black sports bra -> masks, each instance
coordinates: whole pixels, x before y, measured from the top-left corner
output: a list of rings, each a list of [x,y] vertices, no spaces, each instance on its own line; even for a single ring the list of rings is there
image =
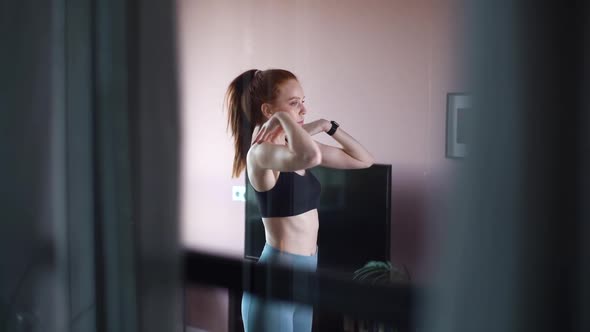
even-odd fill
[[[256,194],[260,211],[262,217],[283,217],[294,216],[318,208],[321,189],[321,185],[314,175],[307,169],[304,175],[300,175],[294,172],[281,172],[274,187],[267,191],[261,192],[254,190]]]

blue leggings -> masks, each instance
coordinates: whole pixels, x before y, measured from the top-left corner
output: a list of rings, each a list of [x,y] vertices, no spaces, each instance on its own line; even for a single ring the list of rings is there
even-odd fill
[[[282,301],[270,300],[254,296],[244,291],[241,308],[245,332],[310,332],[312,328],[313,309],[312,306],[305,305]],[[315,271],[317,267],[317,253],[312,256],[306,256],[282,252],[266,243],[258,262],[269,264],[281,264],[305,270]],[[297,290],[307,286],[303,283],[295,278],[293,286],[295,295]]]

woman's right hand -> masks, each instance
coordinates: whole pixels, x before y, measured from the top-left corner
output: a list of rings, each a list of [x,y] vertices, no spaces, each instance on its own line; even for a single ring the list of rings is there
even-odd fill
[[[261,143],[267,141],[273,141],[276,136],[282,132],[281,122],[278,118],[280,112],[277,112],[270,117],[260,128],[254,140],[253,141],[252,145]]]

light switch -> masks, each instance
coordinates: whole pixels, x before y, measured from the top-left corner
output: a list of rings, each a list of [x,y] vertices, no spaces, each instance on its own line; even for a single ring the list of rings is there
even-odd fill
[[[245,186],[233,186],[232,189],[232,200],[237,201],[245,201]]]

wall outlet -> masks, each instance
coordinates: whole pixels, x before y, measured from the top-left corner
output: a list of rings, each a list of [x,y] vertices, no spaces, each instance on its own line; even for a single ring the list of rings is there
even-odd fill
[[[232,189],[232,200],[235,201],[245,201],[245,186],[233,186]]]

